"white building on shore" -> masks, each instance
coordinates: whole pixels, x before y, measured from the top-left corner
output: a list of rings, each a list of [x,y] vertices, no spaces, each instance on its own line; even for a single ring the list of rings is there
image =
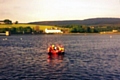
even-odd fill
[[[46,33],[63,33],[61,30],[57,29],[47,29],[46,27],[45,32]]]

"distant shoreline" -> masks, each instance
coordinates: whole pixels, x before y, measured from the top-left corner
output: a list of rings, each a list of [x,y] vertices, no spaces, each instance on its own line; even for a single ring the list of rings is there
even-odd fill
[[[9,36],[15,35],[19,35],[17,36],[21,35],[19,36],[24,35],[109,35],[120,34],[120,32],[116,33],[106,33],[102,34],[98,33],[68,33],[56,34],[57,33],[50,34],[46,33],[38,34],[12,34]],[[6,36],[4,35],[0,35],[1,36]]]

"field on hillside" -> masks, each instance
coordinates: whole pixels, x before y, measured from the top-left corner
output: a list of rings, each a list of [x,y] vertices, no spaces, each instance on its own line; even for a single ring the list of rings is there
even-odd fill
[[[7,24],[2,24],[4,25],[0,25],[0,28],[9,28],[16,27],[14,28],[21,27],[29,27],[34,28],[38,26],[40,30],[45,30],[45,28],[55,28],[55,26],[51,26],[43,25],[39,25],[27,24],[11,24],[13,25]]]

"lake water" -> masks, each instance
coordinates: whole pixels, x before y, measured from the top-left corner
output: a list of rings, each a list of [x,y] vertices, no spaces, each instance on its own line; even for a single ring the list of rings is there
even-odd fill
[[[120,35],[114,34],[116,35],[108,35],[92,34],[90,35],[20,35],[4,36],[0,36],[0,79],[13,80],[67,80],[116,80],[120,80]],[[47,51],[47,47],[52,43],[57,44],[63,44],[65,48],[65,55],[57,56],[53,56],[53,58],[52,59],[48,59]]]

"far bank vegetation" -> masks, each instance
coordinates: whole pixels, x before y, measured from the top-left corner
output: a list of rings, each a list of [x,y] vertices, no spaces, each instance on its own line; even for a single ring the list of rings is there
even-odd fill
[[[44,32],[46,28],[51,28],[51,29],[55,28],[59,29],[63,31],[63,33],[97,33],[106,32],[110,32],[114,31],[116,32],[120,32],[120,25],[111,25],[107,24],[103,25],[84,25],[78,24],[80,25],[76,24],[78,25],[75,24],[71,25],[62,25],[64,26],[60,25],[51,26],[43,25],[27,24],[21,24],[17,22],[19,21],[17,21],[13,23],[12,22],[12,21],[8,19],[4,19],[6,20],[1,21],[0,28],[0,33],[4,33],[4,32],[8,31],[12,34],[39,34],[46,33]]]

